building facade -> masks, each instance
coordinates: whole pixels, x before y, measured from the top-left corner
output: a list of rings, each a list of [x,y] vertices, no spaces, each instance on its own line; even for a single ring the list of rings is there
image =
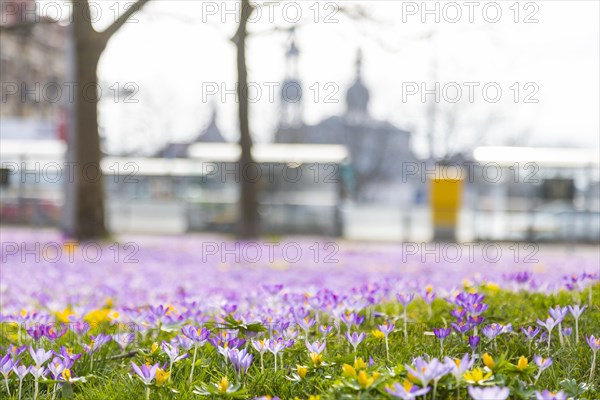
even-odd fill
[[[63,136],[66,122],[66,108],[65,104],[68,100],[66,80],[67,70],[67,50],[68,28],[53,20],[37,15],[35,0],[23,0],[19,1],[2,1],[0,21],[0,78],[2,89],[0,113],[2,120],[2,139],[53,139]]]
[[[281,119],[273,141],[280,143],[340,144],[345,145],[350,153],[351,175],[348,179],[351,187],[349,191],[354,200],[360,202],[380,202],[397,204],[410,203],[414,196],[415,182],[408,182],[402,174],[402,163],[417,161],[410,147],[411,133],[398,128],[390,122],[376,119],[369,113],[370,92],[362,76],[362,56],[359,50],[356,62],[355,80],[346,91],[346,111],[341,115],[327,117],[315,125],[302,122],[302,99],[295,98],[289,99],[282,95],[281,102]],[[284,88],[288,85],[301,85],[301,81],[297,74],[296,64],[299,53],[292,31],[290,47],[286,55],[288,68],[284,82]]]

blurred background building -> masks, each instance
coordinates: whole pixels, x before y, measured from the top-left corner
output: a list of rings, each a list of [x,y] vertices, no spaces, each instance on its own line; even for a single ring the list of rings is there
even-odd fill
[[[65,100],[62,92],[65,88],[67,62],[67,27],[51,19],[36,14],[36,0],[2,1],[0,20],[0,79],[2,83],[2,105],[0,109],[2,139],[53,139],[64,138],[66,126]]]
[[[457,200],[456,237],[461,240],[577,241],[596,242],[600,239],[599,149],[474,146],[440,159],[418,157],[414,151],[414,134],[383,118],[376,118],[370,108],[374,92],[365,77],[363,64],[378,68],[357,51],[352,79],[341,83],[343,111],[309,123],[305,117],[306,91],[300,66],[301,46],[292,28],[286,40],[284,76],[279,77],[283,89],[277,103],[270,106],[279,110],[272,137],[272,143],[258,142],[253,152],[261,177],[260,211],[266,233],[331,235],[355,239],[390,240],[429,240],[433,237],[431,172],[441,164],[462,167],[461,198]],[[2,224],[29,224],[35,226],[58,226],[68,178],[64,168],[67,113],[68,26],[35,13],[35,0],[13,2],[3,1],[0,31],[2,98],[0,132],[1,167],[0,214]],[[199,124],[190,140],[177,140],[171,131],[160,132],[164,143],[151,154],[106,152],[102,165],[105,175],[109,227],[114,231],[176,233],[199,231],[234,232],[237,218],[238,185],[242,172],[235,169],[239,149],[218,124],[223,105],[205,103],[203,112],[211,112],[207,123]],[[175,106],[165,102],[164,108]]]

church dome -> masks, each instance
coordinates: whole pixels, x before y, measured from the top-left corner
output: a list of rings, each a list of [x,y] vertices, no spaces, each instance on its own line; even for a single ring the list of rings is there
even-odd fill
[[[370,96],[369,91],[362,81],[360,77],[358,77],[354,83],[348,90],[346,96],[347,109],[348,113],[352,114],[356,113],[361,114],[366,114],[367,112],[368,104]]]

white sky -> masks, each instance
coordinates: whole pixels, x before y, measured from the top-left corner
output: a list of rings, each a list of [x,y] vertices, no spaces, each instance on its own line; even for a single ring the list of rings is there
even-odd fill
[[[364,8],[371,17],[367,20],[352,20],[338,12],[332,17],[339,22],[326,23],[324,18],[335,9],[324,1],[297,1],[283,10],[282,4],[271,9],[263,7],[259,20],[249,25],[251,34],[247,51],[249,80],[263,88],[263,98],[251,106],[251,129],[257,142],[271,139],[278,117],[278,101],[269,102],[267,82],[280,82],[284,77],[286,32],[272,29],[296,26],[300,55],[299,68],[304,90],[304,113],[306,122],[315,123],[327,116],[343,112],[346,87],[353,81],[356,50],[361,47],[364,56],[363,77],[371,92],[370,111],[375,117],[388,120],[414,132],[413,146],[420,153],[425,148],[426,108],[417,94],[402,100],[403,84],[414,83],[431,85],[434,78],[443,85],[455,81],[463,88],[462,101],[458,106],[442,100],[439,105],[438,136],[447,131],[447,116],[453,116],[456,121],[453,133],[458,149],[472,144],[479,135],[483,138],[476,143],[599,147],[600,1],[542,1],[518,3],[519,15],[515,24],[514,1],[476,2],[471,23],[465,1],[456,2],[463,15],[456,24],[447,21],[455,16],[456,8],[444,7],[448,2],[439,2],[441,20],[437,24],[431,14],[423,24],[420,8],[415,16],[408,13],[413,6],[421,8],[422,2],[381,1],[328,3]],[[234,96],[203,96],[203,83],[212,82],[232,90],[236,79],[235,48],[229,40],[236,28],[235,16],[223,12],[234,7],[235,2],[215,2],[158,0],[151,3],[112,39],[101,61],[99,76],[107,84],[135,82],[139,85],[138,104],[104,102],[101,108],[101,119],[112,150],[146,143],[149,148],[167,140],[184,140],[195,136],[208,121],[213,103],[218,107],[218,123],[226,137],[233,141],[237,136],[237,107]],[[483,98],[481,86],[495,82],[503,91],[499,102],[491,103]],[[104,13],[98,29],[112,20],[112,12],[125,2],[102,1]],[[341,89],[334,97],[338,104],[324,102],[326,83],[333,83]],[[522,98],[534,89],[524,89],[526,82],[532,82],[540,89],[534,96],[538,104],[524,103]],[[468,102],[468,88],[463,82],[478,82],[473,102]],[[521,100],[515,104],[511,86],[519,81]],[[496,3],[503,12],[497,23],[486,22],[494,17]],[[289,22],[295,15],[298,4],[303,17],[297,24]],[[321,95],[315,103],[310,87],[319,86]],[[524,23],[525,16],[531,15],[538,23]],[[432,74],[432,64],[437,63],[437,79]],[[315,9],[321,10],[315,22]],[[438,2],[427,2],[431,9]],[[269,9],[275,21],[270,22]]]

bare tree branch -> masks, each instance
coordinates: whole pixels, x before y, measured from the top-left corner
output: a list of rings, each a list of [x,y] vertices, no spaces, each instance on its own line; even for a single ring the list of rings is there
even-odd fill
[[[151,0],[139,0],[134,3],[121,15],[106,29],[100,33],[104,41],[107,42],[113,34],[119,30],[133,14],[140,10],[144,6]]]

